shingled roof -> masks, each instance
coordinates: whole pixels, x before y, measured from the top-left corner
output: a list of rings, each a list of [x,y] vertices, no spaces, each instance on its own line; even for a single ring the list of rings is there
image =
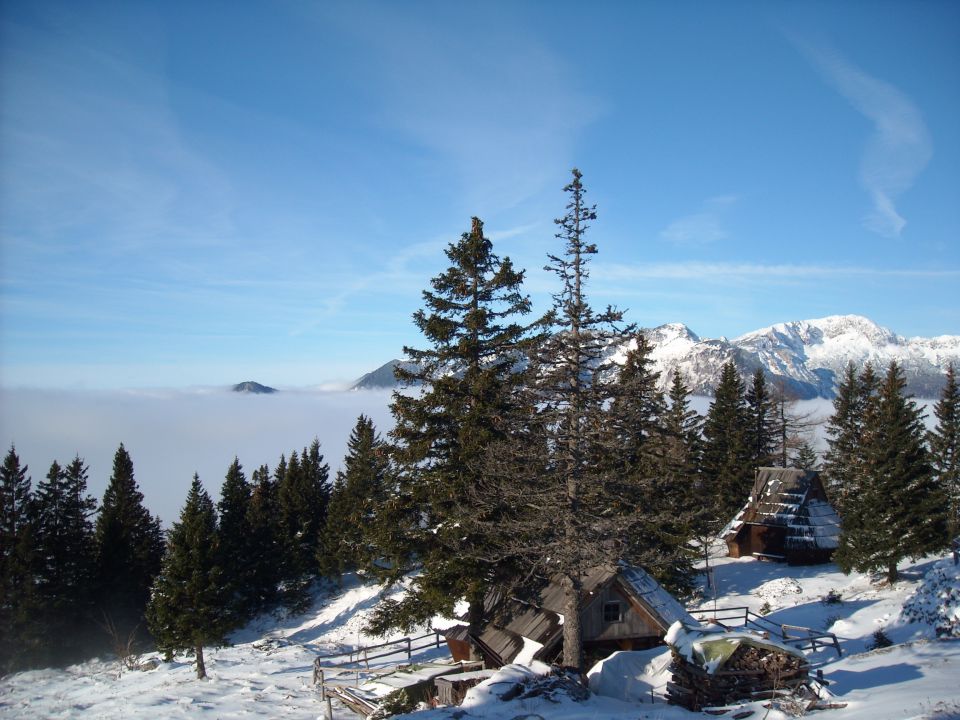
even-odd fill
[[[548,652],[559,640],[562,633],[564,602],[564,588],[558,578],[546,583],[535,602],[528,602],[509,597],[498,591],[492,591],[485,600],[485,613],[489,619],[482,633],[474,639],[484,651],[485,655],[501,664],[509,663],[531,642]],[[615,583],[653,625],[657,629],[652,631],[662,637],[674,622],[698,624],[680,603],[651,576],[641,568],[622,563],[615,566],[595,567],[582,578],[585,607],[603,589]]]
[[[733,555],[735,545],[743,541],[750,526],[762,526],[770,529],[765,535],[754,533],[748,552],[757,555],[765,555],[763,551],[753,546],[760,540],[776,544],[776,552],[769,555],[811,552],[819,557],[839,547],[840,519],[828,500],[824,488],[817,471],[769,467],[758,469],[750,496],[744,507],[724,530],[722,535]],[[781,528],[782,532],[775,532],[773,528]]]

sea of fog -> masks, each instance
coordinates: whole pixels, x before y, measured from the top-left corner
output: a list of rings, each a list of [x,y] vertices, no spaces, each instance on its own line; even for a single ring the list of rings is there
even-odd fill
[[[322,390],[289,390],[267,395],[240,394],[219,388],[207,389],[138,391],[63,391],[27,389],[0,389],[0,440],[4,454],[12,443],[36,485],[46,474],[53,460],[65,464],[78,454],[89,464],[89,491],[100,500],[110,475],[114,453],[122,441],[134,462],[135,475],[150,510],[168,524],[176,519],[195,471],[209,491],[216,498],[228,466],[237,456],[248,475],[263,463],[273,468],[281,455],[305,447],[318,437],[332,476],[341,467],[348,437],[360,413],[369,416],[384,436],[392,427],[389,390],[336,391]],[[797,403],[792,411],[823,420],[833,410],[830,400],[811,400]],[[818,449],[823,449],[823,424],[812,429],[810,439]],[[699,397],[692,400],[693,407],[702,414],[707,411],[711,398]]]
[[[0,438],[5,453],[12,442],[35,484],[46,475],[53,460],[65,464],[78,454],[89,464],[89,492],[101,499],[111,473],[114,454],[121,441],[132,458],[137,481],[145,497],[146,506],[168,524],[177,518],[195,471],[212,496],[217,497],[226,472],[234,457],[238,457],[248,476],[263,463],[273,468],[282,454],[299,451],[317,438],[332,475],[341,465],[349,434],[360,414],[366,414],[384,434],[392,426],[389,391],[287,391],[266,395],[239,394],[225,389],[133,391],[55,391],[28,389],[0,389]]]

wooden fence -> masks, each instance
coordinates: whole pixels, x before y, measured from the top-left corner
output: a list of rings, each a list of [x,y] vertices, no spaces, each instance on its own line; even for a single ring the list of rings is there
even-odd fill
[[[836,634],[824,631],[817,631],[807,627],[778,623],[754,612],[745,606],[736,606],[689,611],[697,620],[713,622],[724,627],[731,627],[731,623],[736,623],[736,627],[744,627],[765,633],[786,644],[801,650],[816,650],[822,647],[832,647],[839,657],[842,653]]]

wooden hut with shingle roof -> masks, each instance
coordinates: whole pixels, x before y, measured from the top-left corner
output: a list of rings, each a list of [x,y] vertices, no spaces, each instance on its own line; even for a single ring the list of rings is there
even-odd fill
[[[733,557],[753,556],[765,560],[784,561],[790,564],[815,564],[829,561],[838,545],[841,526],[839,517],[829,502],[818,472],[788,468],[767,467],[758,469],[750,496],[745,506],[723,531],[722,535],[728,547],[728,556]]]
[[[597,567],[583,577],[583,603],[580,611],[585,655],[591,658],[602,658],[617,650],[645,649],[661,644],[668,629],[676,621],[697,624],[680,603],[643,569],[622,563],[612,567]],[[463,624],[444,632],[455,659],[466,658],[471,644],[478,649],[488,667],[499,667],[512,662],[555,661],[562,652],[564,589],[558,579],[545,583],[534,601],[521,600],[498,590],[491,591],[485,601],[485,626],[479,635],[471,637]]]

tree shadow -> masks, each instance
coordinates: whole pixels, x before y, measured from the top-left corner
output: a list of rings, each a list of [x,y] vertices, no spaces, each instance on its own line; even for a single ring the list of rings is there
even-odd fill
[[[844,695],[849,692],[859,690],[866,690],[883,686],[891,686],[906,681],[919,679],[924,676],[917,667],[906,663],[897,663],[859,671],[837,669],[827,673],[826,678],[831,683],[830,688],[831,692],[836,695]]]
[[[719,595],[742,594],[751,594],[762,584],[776,579],[790,578],[800,581],[807,579],[820,577],[825,574],[841,572],[834,563],[811,565],[790,565],[783,563],[752,560],[751,561],[726,563],[712,567]],[[705,597],[703,604],[709,602]]]

